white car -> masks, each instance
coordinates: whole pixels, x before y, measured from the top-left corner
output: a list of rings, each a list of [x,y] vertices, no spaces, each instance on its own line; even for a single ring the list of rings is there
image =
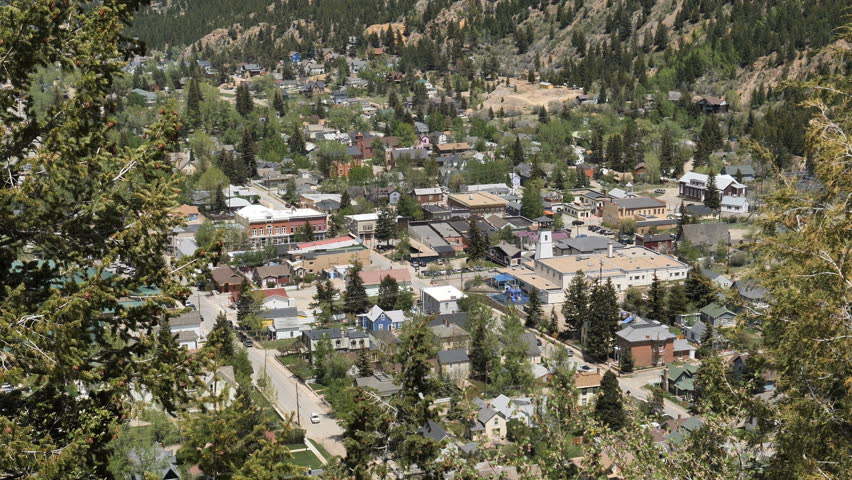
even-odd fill
[[[320,416],[318,413],[314,412],[310,414],[310,420],[312,424],[318,424],[320,421]]]

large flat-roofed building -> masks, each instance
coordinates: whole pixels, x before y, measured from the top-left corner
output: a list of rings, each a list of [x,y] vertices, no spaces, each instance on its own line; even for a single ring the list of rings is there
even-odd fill
[[[578,271],[583,271],[587,277],[594,278],[611,279],[617,292],[623,292],[631,287],[646,286],[651,284],[655,273],[660,281],[676,281],[685,280],[688,269],[688,265],[673,258],[642,247],[635,246],[617,250],[611,249],[607,252],[584,255],[572,255],[535,260],[534,269],[536,273],[548,281],[564,289],[568,288],[570,281]]]
[[[327,232],[327,215],[316,210],[305,208],[293,208],[280,210],[268,208],[260,205],[249,205],[237,211],[235,216],[236,222],[245,228],[253,248],[258,248],[262,246],[292,243],[297,232],[307,224],[313,231],[315,238],[323,239]]]
[[[370,239],[374,236],[379,216],[377,213],[367,213],[363,214],[346,215],[345,220],[349,228],[350,232],[362,239]]]
[[[617,198],[604,201],[602,209],[603,218],[603,222],[613,225],[617,225],[620,220],[627,219],[640,219],[636,217],[664,217],[667,209],[665,203],[657,199],[649,197],[634,197],[632,198]]]
[[[448,196],[448,206],[468,209],[471,215],[483,217],[490,215],[504,216],[508,202],[496,195],[485,192],[467,192],[469,193],[452,194]]]

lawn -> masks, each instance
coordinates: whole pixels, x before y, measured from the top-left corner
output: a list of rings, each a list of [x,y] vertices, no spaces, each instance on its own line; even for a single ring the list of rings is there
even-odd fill
[[[297,338],[288,338],[290,339],[270,340],[258,341],[262,348],[269,349],[273,349],[278,350],[285,349],[295,343],[300,339]]]
[[[306,443],[310,442],[320,453],[327,461],[330,461],[333,457],[320,443],[311,441],[311,440],[306,438],[305,441]]]
[[[306,449],[302,451],[291,452],[293,458],[292,460],[294,464],[312,469],[318,469],[323,467],[323,464],[315,454],[304,446],[301,447]]]
[[[249,394],[253,401],[262,411],[264,416],[267,421],[276,424],[282,422],[281,418],[272,406],[268,399],[261,392],[255,388],[250,388]]]

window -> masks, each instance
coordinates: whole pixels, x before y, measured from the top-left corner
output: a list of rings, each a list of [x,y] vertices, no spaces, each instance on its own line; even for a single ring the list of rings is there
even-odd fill
[[[256,229],[252,229],[251,237],[252,236],[256,236]]]

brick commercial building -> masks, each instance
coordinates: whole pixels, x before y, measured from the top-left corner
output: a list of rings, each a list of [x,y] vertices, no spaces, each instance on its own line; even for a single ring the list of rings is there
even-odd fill
[[[472,216],[486,217],[490,215],[495,215],[499,217],[505,216],[506,207],[509,202],[495,195],[485,192],[468,192],[470,193],[454,194],[448,196],[448,206],[453,207],[467,209]]]
[[[634,219],[638,220],[650,217],[664,217],[666,213],[666,204],[658,199],[647,197],[636,197],[634,198],[618,198],[604,201],[602,206],[603,222],[612,225],[618,225],[620,220],[629,219]]]
[[[657,366],[671,363],[674,359],[674,351],[675,335],[670,332],[667,326],[653,320],[645,320],[637,317],[616,333],[617,352],[616,356],[618,360],[627,350],[631,352],[635,367]]]
[[[246,229],[249,240],[253,248],[259,248],[269,245],[274,245],[292,243],[297,232],[307,223],[312,230],[315,238],[324,239],[327,232],[327,215],[316,210],[305,208],[294,208],[279,210],[269,208],[259,205],[251,205],[236,211],[235,221]]]

